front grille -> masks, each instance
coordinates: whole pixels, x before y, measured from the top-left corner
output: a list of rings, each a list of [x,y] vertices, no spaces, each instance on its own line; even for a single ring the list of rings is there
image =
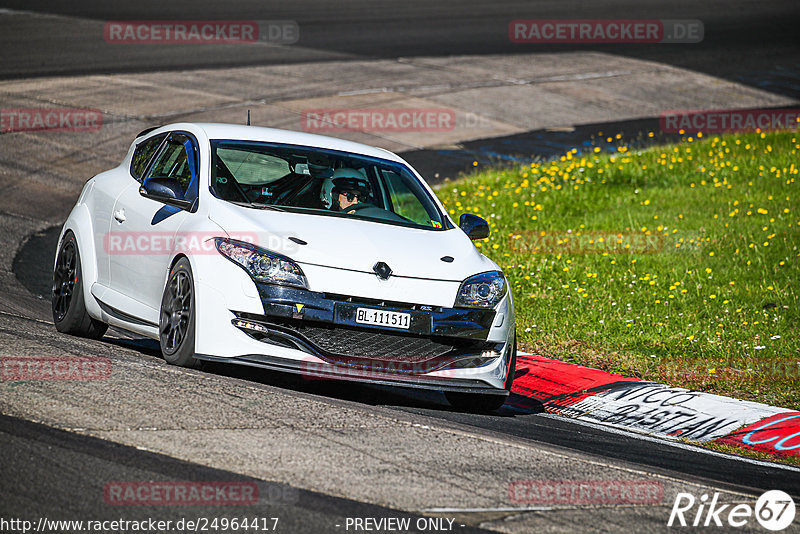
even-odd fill
[[[258,339],[287,346],[294,345],[302,349],[305,345],[329,359],[349,364],[370,361],[420,363],[447,358],[457,351],[472,350],[479,352],[487,346],[486,342],[475,340],[417,336],[402,332],[397,333],[370,329],[356,328],[339,325],[335,326],[303,320],[289,320],[243,313],[238,313],[241,319],[255,321],[269,329],[269,333],[259,334],[248,330],[249,334]]]
[[[377,359],[384,361],[420,362],[443,355],[452,350],[454,345],[442,343],[426,338],[385,332],[345,328],[341,326],[334,328],[304,324],[298,322],[291,325],[291,329],[301,335],[314,345],[329,354],[360,358]]]

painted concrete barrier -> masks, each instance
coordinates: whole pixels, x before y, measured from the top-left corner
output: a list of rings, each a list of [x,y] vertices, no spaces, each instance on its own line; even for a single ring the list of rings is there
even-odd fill
[[[786,411],[761,420],[753,424],[748,425],[716,441],[732,445],[747,448],[774,455],[795,456],[800,456],[800,412]]]
[[[800,412],[782,408],[642,380],[530,354],[519,353],[517,365],[517,376],[512,389],[511,406],[519,405],[518,397],[523,397],[540,404],[543,410],[573,418],[668,438],[683,438],[694,441],[713,441],[782,456],[800,456]]]

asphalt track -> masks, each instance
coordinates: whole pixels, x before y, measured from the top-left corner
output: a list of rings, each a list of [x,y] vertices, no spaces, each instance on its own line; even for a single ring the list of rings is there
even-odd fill
[[[0,67],[1,78],[117,72],[163,71],[218,66],[279,64],[330,59],[490,53],[515,54],[522,50],[502,37],[510,18],[602,18],[694,18],[704,20],[707,41],[689,53],[675,45],[616,47],[614,53],[677,65],[793,97],[800,95],[800,59],[795,41],[799,11],[795,1],[748,4],[678,2],[665,9],[657,2],[422,3],[356,2],[339,5],[318,2],[270,4],[262,2],[216,3],[135,2],[123,7],[100,1],[51,6],[49,2],[5,2],[2,7],[75,16],[77,26],[110,19],[217,19],[298,20],[302,38],[295,48],[242,51],[219,47],[211,52],[188,46],[156,54],[144,46],[122,51],[99,47],[56,24],[58,33],[44,39],[47,20],[24,18],[28,27],[0,17],[0,42],[4,51]],[[291,377],[221,365],[210,365],[202,371],[228,384],[241,384],[300,397],[309,396],[334,408],[344,405],[419,424],[524,444],[533,451],[554,451],[612,465],[619,465],[666,478],[754,495],[776,487],[800,498],[800,470],[713,453],[692,446],[649,439],[543,414],[540,406],[521,398],[495,415],[476,415],[451,411],[440,394],[367,386],[304,382]],[[105,518],[114,514],[101,500],[75,496],[96,495],[103,481],[151,479],[196,480],[253,480],[237,474],[2,415],[0,423],[0,516],[63,516]],[[274,483],[262,490],[282,497],[261,503],[256,515],[280,515],[286,532],[343,531],[335,523],[344,516],[403,516],[398,510]],[[13,271],[28,293],[18,297],[14,314],[4,314],[3,334],[23,345],[35,335],[21,332],[28,328],[50,329],[46,300],[55,229],[34,234],[13,257]],[[513,157],[509,147],[527,143],[520,153],[545,155],[561,146],[582,142],[602,124],[566,134],[541,131],[510,138],[474,142],[475,153]],[[114,334],[94,347],[107,353],[130,352],[149,362],[157,355],[151,343]],[[466,155],[424,150],[407,155],[412,163],[456,172],[462,168]],[[58,337],[49,342],[66,350],[83,350],[86,346],[69,338]],[[229,510],[191,508],[192,515],[231,515]],[[126,511],[126,517],[150,517],[155,512],[144,507]],[[181,509],[158,510],[160,520],[179,517]],[[10,225],[3,228],[26,236],[30,228]],[[616,126],[634,131],[649,125],[627,123]],[[541,48],[548,51],[564,50],[564,45]]]
[[[342,531],[343,513],[354,517],[393,518],[409,518],[412,526],[422,516],[294,488],[285,485],[270,483],[140,450],[14,418],[0,416],[0,474],[5,482],[2,489],[3,505],[0,511],[5,518],[11,517],[105,521],[113,521],[122,518],[129,521],[146,521],[152,517],[162,521],[197,520],[201,518],[233,519],[243,517],[238,507],[196,505],[187,510],[179,507],[129,506],[124,510],[107,505],[103,499],[79,498],[75,496],[103,495],[103,481],[149,480],[154,481],[224,481],[255,484],[260,498],[256,504],[248,507],[247,518],[259,517],[259,525],[273,526],[273,519],[277,518],[275,531],[332,533]],[[459,525],[459,532],[487,532],[482,529]],[[424,532],[413,527],[410,532]]]
[[[705,1],[614,0],[590,1],[537,0],[406,2],[387,0],[357,0],[345,2],[326,2],[319,0],[285,2],[248,0],[234,2],[145,0],[124,3],[89,0],[78,2],[54,2],[46,0],[3,0],[1,7],[74,17],[74,23],[66,27],[24,17],[3,20],[0,26],[0,48],[5,52],[0,67],[0,77],[14,77],[184,69],[202,67],[272,64],[347,58],[382,58],[590,50],[603,51],[669,64],[752,85],[782,94],[797,95],[800,90],[800,64],[796,44],[800,5],[791,0],[755,2],[713,0]],[[300,39],[292,48],[220,46],[200,51],[196,46],[177,46],[155,53],[148,45],[102,46],[102,22],[109,20],[294,20],[300,26]],[[517,19],[578,19],[697,19],[703,22],[706,37],[698,45],[650,44],[519,44],[508,41],[508,22]],[[47,30],[49,38],[43,39],[42,28]]]

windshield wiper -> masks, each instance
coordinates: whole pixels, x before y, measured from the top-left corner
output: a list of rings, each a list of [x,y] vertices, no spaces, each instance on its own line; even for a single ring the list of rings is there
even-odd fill
[[[273,205],[261,204],[251,202],[229,201],[234,204],[255,209],[261,209],[265,210],[280,211],[282,212],[286,210],[279,207]]]

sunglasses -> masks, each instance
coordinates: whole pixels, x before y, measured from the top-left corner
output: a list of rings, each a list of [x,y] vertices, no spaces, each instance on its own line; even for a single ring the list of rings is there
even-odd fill
[[[352,202],[353,200],[359,196],[359,194],[355,192],[350,191],[348,192],[340,192],[339,195],[344,195],[346,198],[348,202]]]

